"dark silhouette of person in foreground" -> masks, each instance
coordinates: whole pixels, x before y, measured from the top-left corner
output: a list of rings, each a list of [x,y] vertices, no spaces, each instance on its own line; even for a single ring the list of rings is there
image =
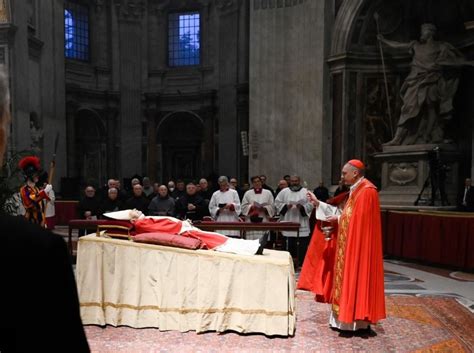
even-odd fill
[[[89,352],[89,348],[80,317],[79,302],[75,280],[66,245],[61,236],[52,233],[36,224],[29,223],[22,217],[16,217],[0,214],[0,225],[0,348],[0,352]],[[10,123],[8,81],[4,70],[0,67],[0,166],[3,160]]]

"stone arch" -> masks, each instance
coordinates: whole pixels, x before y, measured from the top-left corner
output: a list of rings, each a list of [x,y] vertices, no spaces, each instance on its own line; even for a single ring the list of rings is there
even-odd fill
[[[172,178],[178,178],[188,180],[198,178],[202,173],[202,157],[204,138],[204,124],[203,120],[197,113],[190,111],[174,111],[165,115],[157,125],[156,132],[156,136],[157,146],[159,150],[157,154],[158,164],[162,169],[158,172],[164,182]]]
[[[157,134],[160,129],[160,128],[167,120],[173,116],[181,114],[189,114],[190,117],[193,117],[199,121],[202,126],[204,123],[203,119],[196,113],[192,111],[186,110],[178,110],[180,111],[175,111],[167,113],[160,121],[157,125],[156,128],[156,132]]]
[[[342,54],[348,51],[348,44],[350,41],[351,36],[354,29],[354,24],[357,18],[361,8],[368,1],[364,0],[356,0],[352,1],[344,1],[339,9],[334,25],[333,35],[331,49],[331,56]]]
[[[354,45],[358,47],[367,46],[363,51],[377,54],[377,50],[375,38],[375,29],[374,13],[378,12],[381,16],[379,23],[383,34],[394,33],[396,39],[418,38],[421,24],[429,22],[435,24],[443,35],[443,39],[458,47],[469,45],[464,38],[460,38],[459,33],[464,31],[464,23],[472,20],[474,13],[474,3],[469,0],[455,0],[448,2],[440,0],[421,0],[414,2],[410,0],[355,0],[353,1],[344,1],[338,11],[334,25],[330,56],[344,55],[354,49]]]

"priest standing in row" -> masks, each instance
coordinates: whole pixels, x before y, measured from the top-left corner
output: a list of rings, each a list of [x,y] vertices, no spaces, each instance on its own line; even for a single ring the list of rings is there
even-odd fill
[[[263,184],[260,176],[252,176],[251,181],[253,187],[244,194],[242,201],[242,213],[245,217],[247,222],[257,223],[268,222],[270,218],[274,216],[274,198],[270,190],[263,188]],[[263,235],[264,231],[246,231],[246,239],[258,239]]]
[[[239,216],[241,212],[241,205],[239,196],[236,190],[230,188],[229,181],[226,176],[221,176],[218,178],[219,190],[214,192],[209,203],[209,211],[213,219],[219,222],[240,222]],[[216,230],[216,232],[224,234],[228,236],[239,237],[241,233],[238,231],[224,230]]]
[[[295,175],[290,177],[290,183],[289,187],[282,190],[278,195],[275,201],[275,207],[280,216],[280,222],[295,222],[300,224],[299,237],[297,237],[297,232],[293,231],[281,231],[282,235],[286,238],[287,243],[286,248],[291,254],[293,258],[297,258],[299,264],[301,264],[304,258],[309,241],[310,230],[309,221],[313,206],[307,199],[307,189],[301,186],[300,177]]]

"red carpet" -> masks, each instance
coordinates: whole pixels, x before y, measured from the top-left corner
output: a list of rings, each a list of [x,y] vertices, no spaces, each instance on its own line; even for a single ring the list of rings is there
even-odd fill
[[[327,351],[408,352],[470,352],[474,350],[474,315],[452,298],[428,297],[390,296],[386,297],[388,318],[372,328],[374,333],[349,336],[348,337],[330,329],[327,324],[330,309],[328,305],[314,302],[311,293],[297,291],[297,324],[295,337],[286,338],[278,337],[270,338],[260,334],[242,335],[231,332],[223,334],[212,332],[201,334],[193,332],[182,333],[175,331],[161,332],[157,329],[134,329],[127,327],[106,327],[86,326],[86,332],[92,352],[225,352],[268,352],[273,351],[284,352],[288,351],[301,352]]]

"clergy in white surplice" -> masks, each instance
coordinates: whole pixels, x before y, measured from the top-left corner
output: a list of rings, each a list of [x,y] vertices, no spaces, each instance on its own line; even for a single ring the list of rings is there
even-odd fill
[[[258,176],[253,176],[251,180],[253,188],[247,191],[244,195],[242,201],[242,213],[245,217],[247,222],[253,222],[257,223],[262,222],[268,222],[270,218],[274,216],[274,199],[271,191],[262,188],[262,179]],[[263,235],[264,231],[246,231],[246,239],[258,239]]]
[[[227,176],[220,176],[218,179],[220,190],[214,192],[209,203],[209,210],[212,218],[219,222],[240,222],[239,216],[241,212],[241,203],[237,191],[229,187],[229,182]],[[239,231],[221,230],[214,230],[216,232],[230,236],[239,237],[240,233]]]
[[[302,263],[308,245],[310,232],[309,219],[314,206],[308,201],[307,196],[308,190],[301,186],[300,177],[295,175],[290,177],[290,186],[280,191],[275,201],[275,207],[280,217],[280,222],[296,222],[300,224],[299,235],[299,239],[296,239],[297,235],[297,232],[291,231],[282,231],[282,235],[286,238],[286,249],[291,253],[293,257],[297,257],[300,264]],[[297,250],[297,243],[299,240],[299,245]]]

